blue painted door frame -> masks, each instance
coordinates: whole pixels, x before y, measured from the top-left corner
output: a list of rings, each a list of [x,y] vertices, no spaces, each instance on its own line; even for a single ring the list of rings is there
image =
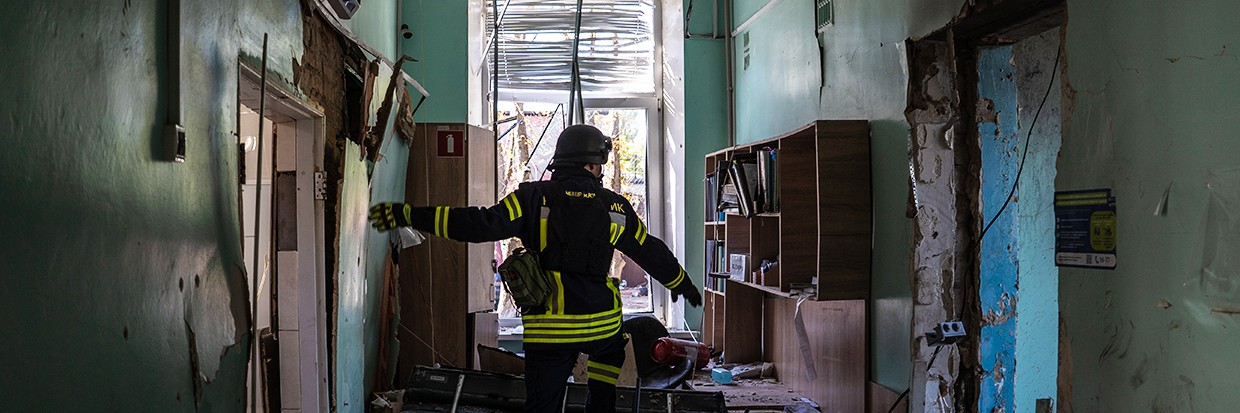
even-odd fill
[[[1016,359],[1018,281],[1018,220],[1015,205],[1009,205],[1002,214],[998,214],[1016,180],[1021,155],[1018,134],[1018,99],[1011,45],[979,48],[977,64],[979,117],[977,124],[981,150],[981,196],[983,224],[991,224],[979,246],[980,262],[979,298],[982,317],[978,352],[982,371],[978,402],[980,412],[1014,411]]]

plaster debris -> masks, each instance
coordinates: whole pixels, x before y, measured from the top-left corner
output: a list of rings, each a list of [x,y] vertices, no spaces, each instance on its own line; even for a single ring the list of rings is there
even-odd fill
[[[1165,299],[1161,299],[1156,305],[1157,307],[1165,310],[1171,308],[1173,305]]]

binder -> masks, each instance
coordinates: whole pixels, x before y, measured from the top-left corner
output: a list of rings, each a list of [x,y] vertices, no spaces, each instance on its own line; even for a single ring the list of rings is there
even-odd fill
[[[729,178],[737,191],[739,212],[746,217],[751,217],[759,212],[763,204],[758,187],[758,167],[756,157],[734,158],[729,168]]]
[[[757,153],[757,169],[759,176],[759,191],[762,195],[762,201],[763,207],[761,212],[778,212],[778,175],[776,157],[776,150],[769,147],[761,148]]]

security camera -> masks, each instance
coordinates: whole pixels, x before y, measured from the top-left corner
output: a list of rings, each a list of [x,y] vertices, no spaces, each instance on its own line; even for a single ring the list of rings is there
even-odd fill
[[[410,39],[414,36],[413,35],[409,28],[410,27],[406,24],[402,24],[401,27],[400,32],[401,36],[405,39]]]

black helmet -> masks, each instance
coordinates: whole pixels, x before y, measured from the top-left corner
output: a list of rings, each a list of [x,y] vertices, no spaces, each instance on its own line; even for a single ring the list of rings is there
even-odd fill
[[[551,169],[572,165],[599,164],[606,164],[608,156],[612,149],[612,141],[596,128],[588,125],[571,125],[560,133],[553,157]]]

